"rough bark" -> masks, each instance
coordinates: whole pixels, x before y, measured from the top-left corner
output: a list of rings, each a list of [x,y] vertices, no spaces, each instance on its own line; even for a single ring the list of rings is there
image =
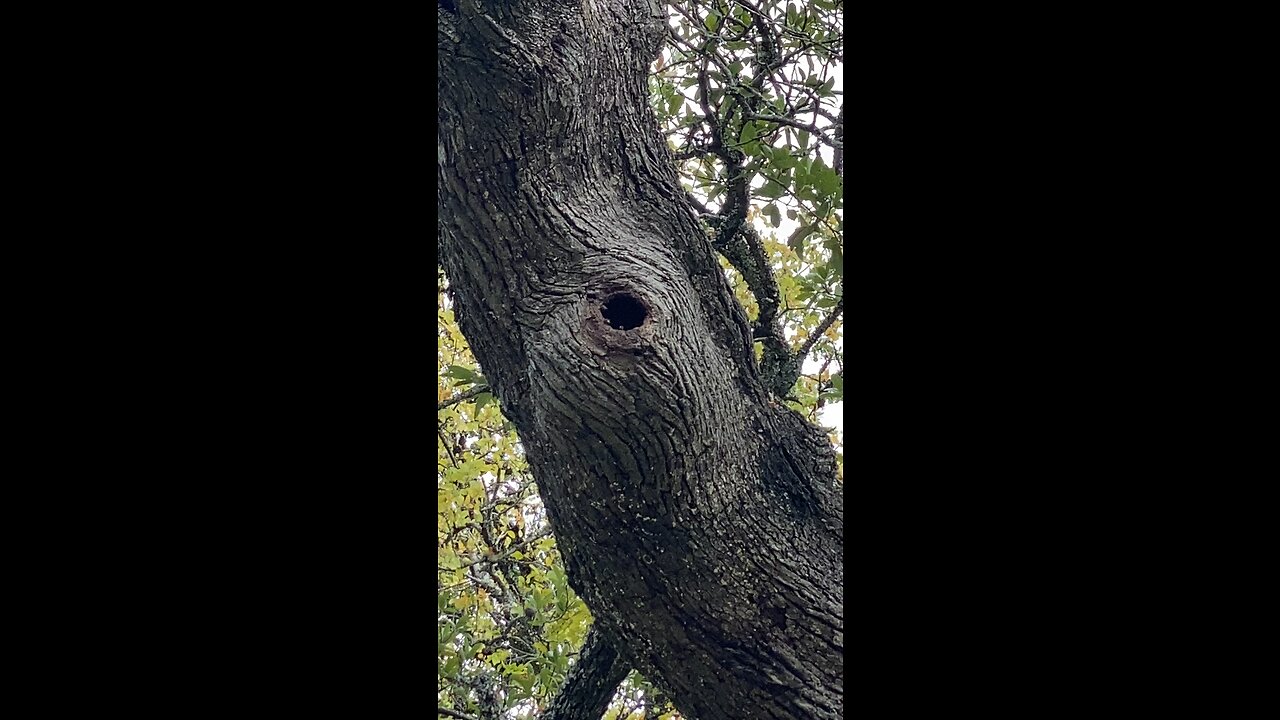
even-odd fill
[[[439,5],[438,199],[440,258],[455,292],[458,322],[506,414],[515,423],[574,585],[626,661],[664,689],[682,711],[701,720],[757,718],[835,718],[843,716],[843,510],[832,449],[824,434],[772,399],[754,361],[751,329],[675,176],[671,156],[647,104],[646,72],[661,43],[665,9],[641,0],[482,2],[459,0]]]

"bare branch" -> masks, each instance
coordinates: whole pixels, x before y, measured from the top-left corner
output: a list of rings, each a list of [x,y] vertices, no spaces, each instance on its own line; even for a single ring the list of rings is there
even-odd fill
[[[477,385],[472,388],[438,404],[438,412],[458,403],[467,400],[485,392],[491,392],[489,385]]]
[[[842,151],[843,145],[842,141],[829,138],[816,125],[803,123],[788,117],[758,114],[749,114],[744,119],[762,121],[785,125],[809,132],[820,141],[829,146]]]
[[[844,298],[841,297],[828,316],[808,337],[805,342],[797,352],[796,355],[801,364],[816,343],[831,326],[842,313]]]
[[[458,461],[450,448],[450,444],[445,438],[442,427],[438,425],[438,436],[449,458],[452,465],[456,468],[460,466]]]
[[[675,153],[675,159],[678,161],[684,161],[708,154],[712,151],[708,148],[694,145]]]
[[[491,557],[485,556],[459,564],[457,568],[450,568],[454,570],[467,568],[482,563],[497,563],[508,558],[517,551],[521,551],[529,547],[537,541],[551,534],[549,527],[544,527],[538,532],[531,536],[526,537],[523,541],[512,545],[500,553]],[[491,546],[494,544],[490,541]]]
[[[837,118],[835,128],[835,137],[839,143],[839,147],[835,147],[834,154],[833,168],[838,175],[843,179],[843,135],[844,129],[843,125],[844,105],[842,102]]]

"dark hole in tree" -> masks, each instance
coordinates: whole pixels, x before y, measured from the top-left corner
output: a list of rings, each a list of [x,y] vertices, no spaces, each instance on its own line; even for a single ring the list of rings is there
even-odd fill
[[[630,295],[623,294],[610,297],[601,307],[601,313],[603,317],[613,328],[621,330],[629,330],[640,326],[646,319],[646,309],[636,298]]]

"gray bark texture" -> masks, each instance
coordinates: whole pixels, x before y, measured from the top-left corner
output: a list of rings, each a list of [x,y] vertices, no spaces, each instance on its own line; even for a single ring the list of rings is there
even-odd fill
[[[603,662],[592,677],[617,680],[632,666],[667,692],[681,712],[701,720],[843,717],[843,508],[832,449],[824,433],[773,400],[759,374],[746,315],[731,293],[711,245],[676,178],[672,157],[647,103],[647,72],[664,36],[665,6],[640,0],[440,1],[438,9],[438,194],[440,259],[453,289],[461,328],[508,418],[515,424],[565,559],[571,583],[592,613],[621,658],[589,647]],[[601,682],[582,680],[572,687],[599,688]],[[590,705],[592,697],[557,701]]]

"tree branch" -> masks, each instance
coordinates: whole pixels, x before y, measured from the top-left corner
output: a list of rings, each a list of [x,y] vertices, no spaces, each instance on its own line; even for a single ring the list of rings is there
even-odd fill
[[[618,686],[630,671],[628,664],[623,661],[613,643],[598,626],[593,625],[589,630],[577,662],[569,673],[564,686],[540,720],[598,720],[604,713]]]
[[[454,570],[467,568],[482,563],[488,563],[495,564],[510,557],[517,551],[521,551],[528,548],[534,543],[551,534],[549,527],[545,527],[536,533],[517,543],[513,544],[501,552],[491,557],[485,556],[459,564],[457,568],[450,568]]]
[[[472,388],[438,404],[438,412],[458,403],[474,397],[479,394],[486,392],[491,392],[491,388],[487,385],[477,385]]]
[[[797,351],[793,354],[786,350],[772,357],[767,353],[769,345],[766,341],[766,355],[761,364],[762,374],[770,389],[779,397],[785,397],[800,377],[803,364],[812,348],[843,312],[843,296],[828,315],[813,331]]]
[[[809,132],[821,142],[839,151],[843,150],[843,144],[841,140],[828,138],[819,127],[813,124],[807,124],[788,117],[763,114],[748,114],[745,119],[767,122],[784,125]]]
[[[828,316],[808,337],[805,342],[797,352],[796,357],[798,361],[797,366],[801,365],[814,345],[831,326],[842,313],[843,307],[843,297],[841,297]]]
[[[704,218],[713,229],[712,245],[743,278],[758,307],[758,315],[752,331],[752,338],[763,342],[762,369],[766,385],[779,396],[788,390],[779,383],[791,373],[792,358],[777,317],[781,297],[777,282],[760,237],[746,220],[751,199],[750,186],[756,171],[745,166],[746,156],[734,145],[748,118],[755,117],[763,100],[760,88],[783,64],[779,57],[779,42],[765,14],[749,3],[739,2],[752,16],[751,24],[759,35],[754,64],[758,67],[748,86],[738,84],[732,72],[720,65],[720,57],[710,49],[715,39],[710,35],[696,51],[672,33],[676,40],[703,58],[696,79],[699,88],[698,99],[704,121],[710,129],[710,140],[704,144],[694,144],[676,155],[678,160],[703,154],[715,155],[723,164],[725,181],[725,199],[717,216],[704,212]],[[708,68],[712,61],[724,72],[724,94],[718,106],[712,105]],[[694,24],[694,18],[685,13],[688,20]]]
[[[835,125],[835,136],[840,145],[834,149],[833,168],[838,175],[843,179],[843,134],[844,130],[843,125],[844,105],[842,102]]]
[[[449,458],[451,463],[455,468],[459,467],[459,463],[457,459],[450,448],[450,444],[445,437],[442,428],[438,424],[438,436]]]
[[[448,708],[438,707],[438,715],[445,716],[462,720],[478,720],[478,719],[466,714]]]

